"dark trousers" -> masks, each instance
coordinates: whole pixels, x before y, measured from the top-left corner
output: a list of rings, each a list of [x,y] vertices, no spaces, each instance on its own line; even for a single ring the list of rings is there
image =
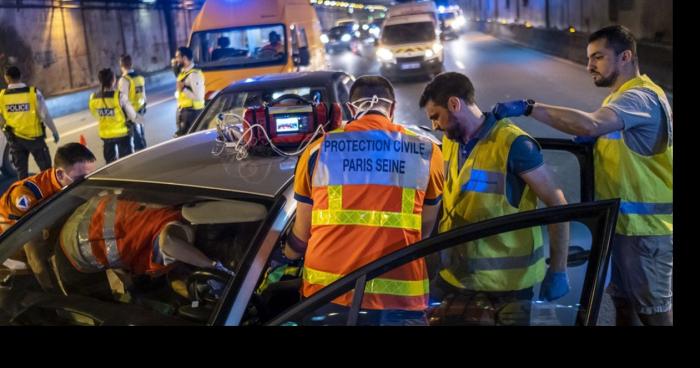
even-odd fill
[[[515,291],[493,292],[459,289],[446,282],[438,275],[430,285],[431,299],[441,302],[439,306],[429,312],[430,325],[498,326],[530,326],[531,302],[534,295],[532,287]]]
[[[114,161],[119,158],[122,158],[132,153],[133,153],[133,149],[130,135],[128,135],[123,137],[107,139],[103,139],[103,153],[106,163],[110,163]]]
[[[147,145],[145,137],[145,133],[144,129],[143,124],[139,124],[128,121],[127,124],[132,135],[134,152],[136,152],[146,148]]]
[[[10,154],[12,158],[12,162],[16,169],[20,180],[28,177],[28,158],[30,153],[34,157],[35,161],[39,167],[40,171],[42,171],[52,167],[51,158],[48,148],[43,137],[30,140],[23,139],[15,136],[9,143]]]
[[[178,109],[177,116],[177,130],[175,134],[177,136],[181,136],[186,134],[198,116],[202,109],[197,110],[189,108]]]

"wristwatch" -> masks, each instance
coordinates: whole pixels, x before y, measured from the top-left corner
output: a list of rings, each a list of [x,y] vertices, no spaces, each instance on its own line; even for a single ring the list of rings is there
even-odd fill
[[[532,112],[535,102],[533,99],[528,99],[526,100],[527,104],[527,107],[524,113],[525,116],[529,116]]]

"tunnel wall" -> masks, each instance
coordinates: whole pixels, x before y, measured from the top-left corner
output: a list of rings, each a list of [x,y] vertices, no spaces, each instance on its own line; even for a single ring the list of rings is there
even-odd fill
[[[132,9],[85,9],[53,8],[0,8],[0,70],[10,64],[20,66],[25,81],[36,86],[47,96],[54,96],[95,87],[97,83],[97,71],[108,66],[118,73],[118,57],[125,52],[131,54],[136,69],[148,74],[169,68],[170,54],[163,10],[154,8]],[[186,44],[190,28],[197,10],[171,10],[175,27],[177,45]],[[0,82],[0,87],[4,87],[4,82]]]

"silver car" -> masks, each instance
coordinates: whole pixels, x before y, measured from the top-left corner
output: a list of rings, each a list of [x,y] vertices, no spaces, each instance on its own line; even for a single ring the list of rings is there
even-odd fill
[[[301,282],[300,264],[285,265],[278,253],[294,221],[296,205],[293,188],[296,157],[249,157],[241,161],[228,154],[214,155],[216,131],[204,130],[156,145],[117,161],[95,172],[34,209],[0,237],[0,259],[8,268],[0,270],[0,324],[21,325],[299,325],[322,323],[327,316],[315,314],[315,310],[347,292],[357,289],[351,314],[342,324],[361,324],[362,285],[392,269],[420,257],[425,257],[431,279],[439,270],[439,253],[468,241],[525,227],[539,227],[558,222],[571,221],[573,238],[570,256],[571,293],[556,302],[532,302],[532,323],[550,325],[591,325],[596,323],[609,257],[609,248],[617,213],[618,201],[591,202],[592,187],[583,174],[582,200],[590,202],[538,210],[492,219],[439,234],[381,258],[332,283],[310,298],[301,301],[299,293]],[[58,294],[42,290],[29,270],[19,261],[5,262],[28,242],[44,240],[53,251],[57,249],[57,237],[69,217],[77,208],[91,199],[106,194],[141,202],[146,206],[171,206],[177,208],[206,204],[218,209],[192,221],[195,231],[195,245],[211,258],[220,260],[235,272],[234,276],[181,264],[165,275],[155,278],[134,278],[131,283],[115,283],[111,297],[75,293],[63,285],[52,258],[50,258]],[[543,140],[543,149],[563,153],[572,152],[582,160],[581,171],[592,170],[590,152],[563,140]],[[431,308],[440,303],[439,295],[431,295]],[[217,290],[214,281],[226,287]]]

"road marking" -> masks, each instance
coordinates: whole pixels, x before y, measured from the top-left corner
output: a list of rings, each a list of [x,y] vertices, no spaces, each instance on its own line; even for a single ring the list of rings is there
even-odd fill
[[[82,131],[88,129],[92,128],[98,125],[98,122],[95,122],[79,128],[77,128],[72,130],[64,133],[60,133],[61,137],[69,136]],[[175,99],[174,97],[170,97],[165,99],[164,99],[148,105],[149,109],[150,108]],[[46,138],[47,141],[51,140],[52,142],[53,138]]]

